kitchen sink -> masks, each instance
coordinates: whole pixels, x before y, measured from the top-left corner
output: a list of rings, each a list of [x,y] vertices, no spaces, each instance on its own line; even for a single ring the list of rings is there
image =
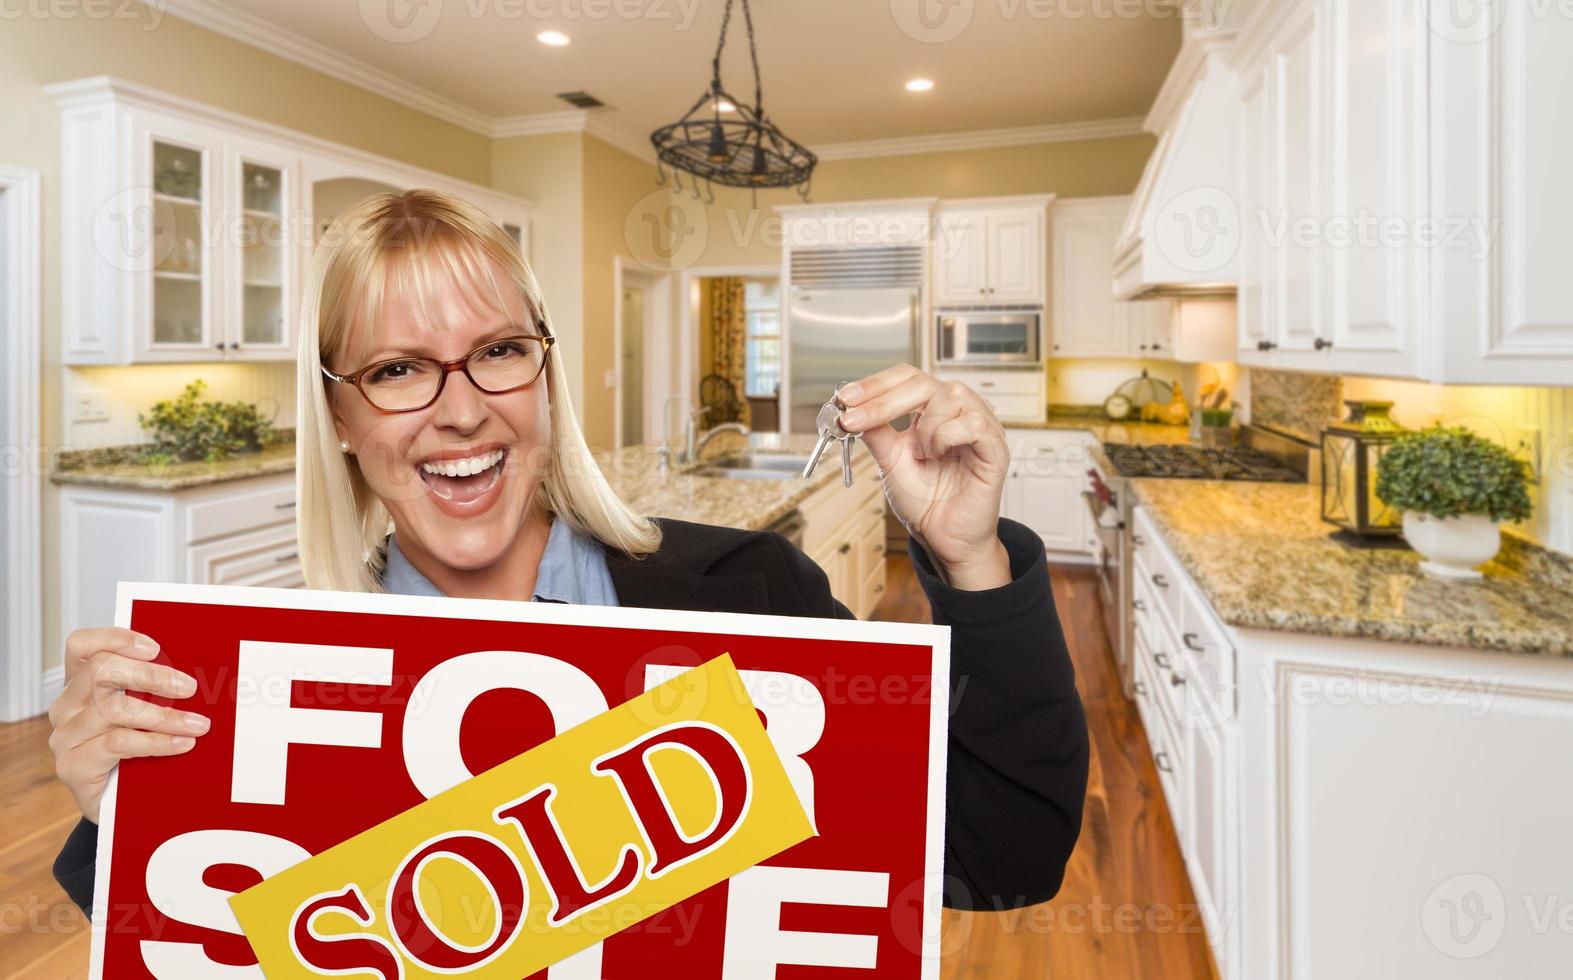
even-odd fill
[[[691,472],[696,476],[741,479],[769,479],[780,480],[798,477],[808,462],[807,455],[762,452],[742,454],[716,459]]]

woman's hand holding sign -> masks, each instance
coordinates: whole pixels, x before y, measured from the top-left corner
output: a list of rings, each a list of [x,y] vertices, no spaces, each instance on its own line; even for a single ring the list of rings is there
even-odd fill
[[[1008,554],[997,533],[1009,454],[1003,427],[989,405],[975,390],[958,381],[945,383],[909,364],[900,364],[842,386],[836,394],[849,409],[840,418],[843,429],[860,434],[877,462],[891,507],[915,538],[927,548],[954,587],[974,591],[1002,586],[1012,581]],[[904,431],[894,430],[889,421],[915,411],[914,422]]]
[[[66,685],[48,712],[53,729],[49,742],[56,759],[56,772],[73,794],[84,816],[96,823],[108,776],[123,758],[178,755],[189,750],[210,725],[205,716],[155,704],[131,694],[137,692],[173,698],[187,698],[197,691],[195,679],[175,669],[152,662],[160,649],[152,639],[127,629],[113,628],[78,629],[67,638],[64,667]]]

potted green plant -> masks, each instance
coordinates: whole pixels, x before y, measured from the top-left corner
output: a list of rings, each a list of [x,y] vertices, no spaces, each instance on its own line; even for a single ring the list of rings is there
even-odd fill
[[[1403,512],[1403,536],[1422,557],[1421,570],[1438,577],[1459,579],[1480,578],[1477,567],[1494,557],[1500,546],[1500,523],[1526,519],[1531,512],[1525,465],[1501,446],[1464,429],[1438,426],[1399,436],[1379,459],[1376,495],[1388,505]]]
[[[241,402],[203,402],[201,397],[206,388],[206,383],[199,379],[188,384],[177,398],[155,403],[147,413],[138,415],[138,422],[153,439],[144,454],[144,462],[162,464],[191,461],[217,462],[233,454],[260,450],[275,434],[272,424],[254,405]]]

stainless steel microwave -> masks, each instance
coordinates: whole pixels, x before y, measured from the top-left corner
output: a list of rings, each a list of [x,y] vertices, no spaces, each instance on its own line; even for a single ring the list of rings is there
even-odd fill
[[[936,314],[936,360],[938,364],[961,365],[1035,363],[1040,361],[1040,309],[1013,311],[942,311]]]

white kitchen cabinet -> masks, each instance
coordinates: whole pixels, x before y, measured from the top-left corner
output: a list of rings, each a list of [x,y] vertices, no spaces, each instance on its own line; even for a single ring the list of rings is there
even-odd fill
[[[933,242],[934,302],[938,305],[1043,305],[1047,263],[1045,248],[1046,209],[1053,195],[1039,195],[1014,198],[969,199],[942,202],[936,212]]]
[[[1573,292],[1565,287],[1573,246],[1564,229],[1573,201],[1565,175],[1573,164],[1573,104],[1561,96],[1573,83],[1573,18],[1538,16],[1533,5],[1510,3],[1459,5],[1440,0],[1302,0],[1275,5],[1242,33],[1232,55],[1239,72],[1243,235],[1240,277],[1239,360],[1247,365],[1416,378],[1438,383],[1560,385],[1573,376]]]
[[[294,359],[293,333],[312,236],[306,165],[371,190],[431,187],[465,198],[502,223],[528,253],[529,203],[493,191],[114,78],[97,77],[45,86],[62,110],[61,223],[62,358],[67,365]]]
[[[980,368],[970,369],[941,366],[935,369],[935,377],[941,381],[959,381],[971,387],[984,399],[1003,422],[1038,422],[1044,419],[1047,409],[1046,372],[1039,366],[1035,365],[1027,368]]]
[[[846,605],[860,619],[869,618],[887,588],[884,556],[886,500],[872,455],[860,447],[854,451],[854,482],[847,488],[838,479],[819,489],[797,508],[804,520],[802,550],[826,572],[832,595]]]
[[[1040,536],[1051,561],[1080,564],[1091,562],[1098,548],[1088,509],[1082,495],[1090,462],[1088,447],[1093,438],[1085,431],[1007,429],[1012,460],[1001,502],[1002,515],[1023,523]]]
[[[114,623],[116,583],[126,581],[245,585],[290,588],[304,586],[296,544],[294,475],[287,473],[172,491],[69,485],[60,486],[61,552],[58,581],[61,599],[61,636],[79,627]]]
[[[1050,355],[1055,358],[1129,358],[1170,360],[1193,363],[1234,358],[1234,303],[1230,298],[1207,296],[1117,302],[1110,259],[1131,205],[1128,197],[1058,199],[1052,209],[1053,263],[1053,292]]]
[[[1130,197],[1057,199],[1052,210],[1053,234],[1053,287],[1050,355],[1056,358],[1130,357],[1133,344],[1131,314],[1119,315],[1123,305],[1115,302],[1111,264],[1116,242],[1130,205]]]
[[[1535,927],[1560,906],[1571,867],[1562,841],[1573,814],[1573,787],[1533,776],[1531,763],[1573,728],[1573,660],[1224,626],[1142,506],[1133,512],[1133,697],[1151,746],[1191,883],[1222,980],[1288,980],[1300,977],[1549,977],[1573,956],[1573,931]]]

